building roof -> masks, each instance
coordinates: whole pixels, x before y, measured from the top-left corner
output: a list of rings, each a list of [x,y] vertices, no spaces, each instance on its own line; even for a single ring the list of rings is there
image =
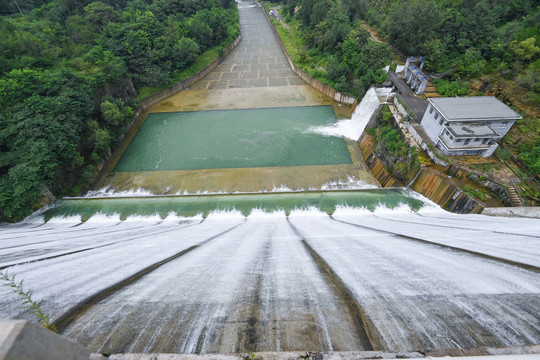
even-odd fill
[[[482,124],[475,125],[455,124],[450,124],[445,127],[457,138],[480,137],[496,137],[497,135],[488,125]]]
[[[477,97],[464,97],[442,98],[428,98],[429,102],[449,121],[480,120],[488,120],[521,119],[522,117],[494,96],[479,96]]]

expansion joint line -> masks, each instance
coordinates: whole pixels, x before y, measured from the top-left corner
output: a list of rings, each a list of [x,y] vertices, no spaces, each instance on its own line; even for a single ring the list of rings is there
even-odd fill
[[[115,293],[130,285],[144,276],[164,265],[188,253],[237,228],[245,223],[245,221],[215,235],[196,245],[194,245],[158,262],[144,268],[130,276],[104,289],[103,289],[81,301],[68,310],[53,321],[52,324],[57,328],[57,332],[60,333],[64,330],[78,317],[86,312],[90,307]]]
[[[132,237],[125,240],[121,240],[97,246],[90,247],[88,248],[70,251],[59,254],[41,257],[41,258],[30,260],[25,260],[20,262],[14,263],[9,263],[5,265],[0,266],[0,270],[10,267],[25,264],[48,260],[71,255],[79,253],[84,252],[115,245],[119,243],[131,241],[146,237],[148,235],[140,235],[142,236]],[[178,229],[171,229],[165,230],[158,232],[153,233],[152,236],[179,230]],[[205,220],[201,220],[201,221],[197,223],[191,224],[181,227],[183,229],[201,224]],[[117,230],[120,231],[128,231],[126,230]],[[108,232],[109,235],[112,232]],[[45,243],[50,241],[46,241]]]
[[[338,298],[343,300],[347,306],[352,316],[355,320],[358,334],[365,345],[367,351],[376,351],[384,349],[380,341],[381,337],[375,326],[370,320],[362,306],[356,300],[352,292],[335,272],[329,264],[312,248],[300,230],[291,223],[289,217],[286,218],[292,230],[300,239],[306,250],[309,254],[325,280]]]

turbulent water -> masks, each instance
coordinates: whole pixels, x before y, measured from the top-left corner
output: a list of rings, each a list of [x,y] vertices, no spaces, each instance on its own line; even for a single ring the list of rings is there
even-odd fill
[[[415,196],[397,191],[400,197],[410,199],[364,208],[346,205],[347,201],[332,202],[332,210],[321,211],[308,202],[304,209],[211,211],[200,215],[184,217],[172,212],[167,215],[136,215],[139,199],[131,201],[135,209],[130,213],[91,214],[85,223],[75,212],[56,215],[46,222],[39,215],[19,224],[2,225],[0,229],[0,266],[34,292],[34,299],[43,301],[43,308],[57,324],[63,335],[98,352],[166,352],[195,353],[302,350],[323,351],[385,349],[398,351],[485,345],[496,347],[540,343],[540,220],[449,214]],[[0,294],[0,318],[33,318],[4,286]]]
[[[379,89],[372,87],[367,91],[359,105],[355,109],[351,119],[341,120],[335,124],[330,126],[325,126],[313,127],[311,131],[327,136],[345,137],[355,141],[359,139],[373,114],[380,105],[380,103],[390,94],[391,88],[383,88]]]

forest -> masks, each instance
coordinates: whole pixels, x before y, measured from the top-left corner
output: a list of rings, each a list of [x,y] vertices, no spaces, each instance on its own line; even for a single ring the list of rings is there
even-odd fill
[[[44,194],[51,192],[56,196],[76,195],[93,183],[97,166],[103,157],[117,145],[119,138],[133,118],[141,94],[147,95],[182,79],[188,67],[209,51],[218,54],[240,34],[236,4],[233,0],[105,0],[99,1],[77,0],[47,0],[16,1],[0,0],[0,127],[0,221],[17,221],[39,207]]]

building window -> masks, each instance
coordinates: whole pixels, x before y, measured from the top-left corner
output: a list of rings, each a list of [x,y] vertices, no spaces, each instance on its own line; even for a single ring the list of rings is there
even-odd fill
[[[471,139],[466,139],[464,143],[464,145],[468,145],[470,143]]]
[[[482,145],[486,144],[489,140],[490,139],[484,138],[482,141]]]
[[[429,106],[429,113],[433,115],[434,110],[432,106],[430,104]]]

